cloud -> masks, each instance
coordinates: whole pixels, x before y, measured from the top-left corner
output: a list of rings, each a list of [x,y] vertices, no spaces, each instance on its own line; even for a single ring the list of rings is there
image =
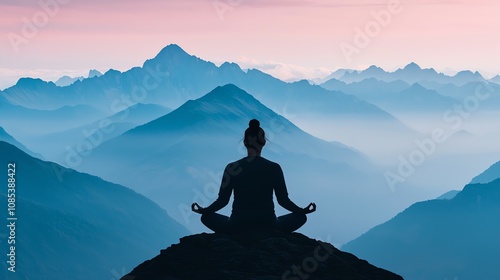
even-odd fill
[[[253,59],[245,57],[240,57],[236,62],[244,69],[257,69],[261,71],[271,75],[279,79],[286,81],[296,81],[304,79],[311,80],[325,77],[332,73],[332,70],[325,67],[307,67],[291,64],[278,62],[270,60],[271,61],[260,61]]]

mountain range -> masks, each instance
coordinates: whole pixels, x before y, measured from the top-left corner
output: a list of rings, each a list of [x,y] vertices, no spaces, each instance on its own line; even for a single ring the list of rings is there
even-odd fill
[[[46,134],[38,137],[33,142],[29,141],[32,148],[38,150],[42,150],[47,158],[58,159],[63,159],[68,149],[77,149],[86,143],[94,143],[92,147],[97,146],[101,143],[113,138],[135,127],[144,124],[168,113],[172,110],[161,105],[137,103],[118,112],[110,116],[107,116],[93,122],[70,129]]]
[[[400,113],[416,113],[425,114],[431,112],[437,112],[441,114],[457,103],[456,99],[442,95],[434,90],[425,88],[417,82],[411,85],[400,80],[389,82],[381,81],[374,78],[370,78],[361,81],[348,84],[338,80],[329,80],[320,86],[332,90],[341,88],[342,91],[352,94],[373,104],[397,116]]]
[[[387,222],[375,227],[359,237],[343,246],[342,249],[355,254],[361,258],[365,258],[373,264],[387,268],[401,275],[406,279],[495,279],[500,278],[500,273],[495,265],[500,257],[500,223],[498,217],[500,213],[500,179],[493,179],[491,173],[498,169],[496,164],[482,174],[480,178],[472,181],[481,181],[485,183],[472,183],[467,185],[452,198],[425,201],[414,204]]]
[[[253,93],[255,97],[272,109],[281,112],[285,105],[291,114],[295,114],[299,112],[327,112],[335,116],[352,115],[365,116],[395,120],[388,114],[372,105],[340,92],[329,92],[320,87],[311,85],[306,80],[294,83],[286,83],[262,72],[254,69],[244,71],[235,63],[223,63],[219,68],[214,64],[188,54],[177,45],[169,45],[159,52],[157,56],[152,59],[146,61],[142,67],[135,67],[123,73],[115,70],[110,70],[100,77],[82,80],[64,88],[58,87],[53,83],[29,78],[22,79],[14,86],[3,91],[3,96],[13,104],[36,109],[52,109],[56,106],[84,104],[93,106],[104,111],[109,111],[110,102],[125,96],[133,99],[134,95],[142,94],[142,90],[146,91],[145,98],[140,101],[176,108],[188,100],[198,98],[215,87],[226,84],[232,83],[245,90]]]
[[[438,72],[431,68],[427,69],[423,69],[415,63],[413,62],[393,72],[388,72],[377,66],[373,65],[366,69],[361,71],[354,70],[350,71],[343,71],[343,75],[337,78],[347,83],[358,82],[368,78],[374,78],[378,80],[389,82],[399,80],[411,84],[423,81],[431,81],[445,84],[450,83],[460,86],[470,82],[484,82],[485,80],[483,76],[478,72],[474,72],[466,70],[458,72],[455,76],[449,76]]]
[[[93,70],[90,70],[87,76],[88,77],[78,76],[80,77],[75,77],[63,76],[53,83],[60,87],[68,86],[72,84],[77,81],[80,81],[86,78],[90,78],[102,76],[102,73],[96,70],[92,69]]]
[[[25,145],[29,146],[29,142],[37,140],[32,138],[41,135],[62,131],[87,124],[93,122],[106,116],[104,112],[100,111],[89,105],[66,105],[56,109],[50,110],[45,110],[28,108],[18,105],[14,105],[7,101],[3,102],[0,101],[0,109],[2,113],[0,116],[0,125],[7,130]],[[36,151],[42,155],[44,151]]]
[[[128,186],[152,199],[166,209],[170,215],[193,230],[202,230],[201,224],[190,211],[189,205],[196,200],[206,205],[217,196],[221,173],[226,164],[246,155],[241,142],[244,130],[248,125],[248,120],[258,118],[267,132],[268,142],[265,148],[264,156],[283,165],[292,196],[297,197],[300,204],[307,204],[309,200],[315,200],[324,205],[324,210],[318,212],[318,220],[312,223],[311,230],[329,232],[332,225],[340,224],[348,218],[339,214],[331,214],[329,204],[333,201],[336,206],[352,199],[374,206],[379,203],[372,200],[373,196],[384,196],[383,178],[374,166],[362,153],[340,143],[328,142],[311,136],[265,106],[249,94],[233,85],[227,85],[215,89],[201,98],[188,102],[165,116],[131,130],[106,142],[94,149],[90,155],[81,158],[81,162],[76,168]],[[340,229],[333,235],[344,241],[353,231],[360,231],[364,224],[370,220],[359,211],[348,217],[353,227]],[[330,190],[327,198],[316,195],[326,189]],[[320,221],[319,217],[332,220],[332,224],[325,224]],[[388,215],[389,209],[380,210],[379,215]]]
[[[331,91],[303,80],[295,83],[287,83],[255,69],[243,70],[235,63],[224,63],[219,66],[187,53],[177,45],[169,45],[163,49],[153,58],[148,60],[140,67],[135,67],[123,73],[115,70],[109,70],[101,76],[82,80],[65,87],[58,87],[53,83],[30,78],[20,79],[16,85],[0,93],[11,106],[20,106],[22,110],[35,110],[42,112],[86,106],[96,111],[79,120],[72,118],[57,117],[56,119],[32,115],[31,111],[20,118],[0,119],[0,123],[29,148],[49,159],[62,163],[61,159],[79,144],[82,148],[95,147],[82,138],[83,127],[96,128],[95,123],[137,103],[153,104],[174,109],[188,101],[202,96],[218,86],[231,83],[250,93],[267,107],[282,115],[307,132],[331,141],[346,143],[353,147],[366,153],[377,153],[365,139],[366,135],[370,135],[374,142],[393,147],[406,146],[418,133],[404,124],[394,116],[376,106],[357,97],[335,90]],[[109,139],[132,127],[120,123],[113,132],[104,134]],[[34,120],[32,124],[22,121],[27,118]],[[31,131],[19,128],[32,126]],[[71,120],[72,127],[65,120]],[[381,134],[382,129],[388,133]]]
[[[54,163],[40,160],[29,155],[10,144],[0,141],[0,150],[2,151],[1,164],[6,167],[10,163],[15,164],[16,199],[15,214],[18,219],[16,223],[16,279],[111,279],[116,272],[129,270],[142,259],[154,256],[160,249],[174,242],[187,233],[186,229],[169,217],[165,211],[145,197],[125,187],[104,181],[100,178],[68,169]],[[7,261],[1,264],[0,278],[13,280],[11,272],[7,270]],[[3,205],[7,205],[7,187],[0,189],[0,200]],[[9,246],[2,237],[1,247],[3,252],[8,252]],[[8,175],[5,171],[1,177],[2,181],[7,182]],[[2,211],[1,218],[5,221],[7,217],[7,211]]]
[[[469,279],[476,267],[482,270],[478,277],[498,278],[498,274],[490,269],[499,256],[487,246],[498,248],[498,224],[494,219],[498,212],[498,163],[476,177],[460,192],[450,192],[435,199],[414,204],[389,221],[370,230],[414,202],[436,197],[456,181],[464,185],[492,158],[496,159],[498,131],[495,121],[500,103],[500,88],[497,77],[486,81],[478,72],[463,71],[451,77],[431,69],[423,69],[414,63],[390,73],[374,65],[363,71],[340,69],[316,86],[305,80],[287,83],[255,69],[242,70],[238,64],[226,62],[219,66],[187,53],[176,45],[169,45],[142,65],[123,72],[113,70],[63,86],[33,78],[22,78],[12,87],[0,92],[0,142],[0,147],[3,159],[15,159],[19,167],[20,192],[19,209],[27,221],[19,231],[31,233],[19,239],[33,250],[20,246],[19,250],[26,256],[19,265],[24,268],[34,263],[33,267],[20,276],[26,279],[62,274],[66,280],[76,275],[88,275],[94,279],[110,278],[110,273],[152,256],[187,231],[207,231],[189,207],[193,201],[205,206],[216,198],[225,164],[246,156],[242,142],[243,132],[252,117],[260,120],[269,138],[262,156],[279,163],[283,167],[291,199],[304,206],[313,200],[319,207],[302,230],[310,235],[332,238],[337,246],[367,232],[343,247],[381,267],[390,269],[410,279]],[[432,152],[427,153],[416,143],[432,139],[432,132],[423,123],[432,129],[449,127],[450,123],[443,123],[443,114],[451,110],[457,127],[446,144],[436,143]],[[415,172],[406,177],[396,188],[389,188],[383,176],[385,170],[399,171],[410,163]],[[389,167],[378,163],[384,157],[399,163]],[[89,263],[93,270],[79,265],[78,260]],[[38,247],[51,254],[45,260]],[[46,263],[61,263],[67,271]],[[413,164],[419,151],[423,162]],[[457,107],[470,108],[465,113],[456,111]],[[417,123],[405,118],[405,114],[412,115]],[[62,165],[36,159],[42,157]],[[0,197],[6,199],[4,189]],[[285,213],[278,207],[277,214]],[[227,206],[222,212],[229,214]]]

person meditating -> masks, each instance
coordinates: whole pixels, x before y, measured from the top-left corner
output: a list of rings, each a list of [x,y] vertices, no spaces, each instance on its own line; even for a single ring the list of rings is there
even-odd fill
[[[289,199],[287,190],[282,170],[279,164],[268,160],[261,156],[261,152],[266,142],[265,133],[258,120],[252,119],[249,123],[249,127],[245,130],[244,139],[244,144],[247,149],[248,156],[227,165],[224,171],[218,198],[209,206],[205,208],[196,203],[192,203],[192,211],[202,214],[201,219],[202,223],[216,233],[234,234],[247,232],[256,229],[274,229],[286,232],[292,232],[300,228],[307,220],[306,215],[315,211],[316,207],[315,203],[310,203],[306,208],[301,208]],[[273,190],[280,205],[293,213],[277,217],[275,215],[273,199]],[[234,190],[234,199],[230,217],[215,213],[227,205]]]

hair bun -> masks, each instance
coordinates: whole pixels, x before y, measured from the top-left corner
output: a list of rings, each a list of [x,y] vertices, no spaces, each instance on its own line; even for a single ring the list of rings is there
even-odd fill
[[[250,128],[254,128],[256,129],[260,127],[260,122],[256,119],[252,119],[251,121],[250,119],[249,126]]]

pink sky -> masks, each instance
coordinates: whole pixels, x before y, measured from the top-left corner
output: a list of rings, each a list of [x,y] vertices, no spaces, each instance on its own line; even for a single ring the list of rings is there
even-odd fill
[[[326,1],[322,0],[141,0],[40,0],[45,3],[58,3],[57,11],[50,15],[42,9],[38,0],[2,0],[0,5],[0,89],[12,84],[21,76],[34,76],[52,80],[63,74],[80,75],[91,69],[106,70],[111,68],[123,71],[142,64],[147,59],[153,57],[167,44],[176,43],[190,53],[212,62],[234,61],[245,67],[261,68],[283,78],[290,78],[323,76],[339,68],[362,69],[375,64],[387,70],[393,70],[413,61],[424,67],[433,67],[439,70],[478,70],[487,76],[500,73],[499,35],[500,21],[498,16],[500,0],[446,0],[442,1],[400,0],[397,13],[391,13],[387,5],[398,0],[377,1],[361,0]],[[362,46],[354,43],[356,28],[363,29],[374,24],[381,27],[369,37],[370,43]],[[33,22],[33,16],[42,22],[40,28],[28,38],[22,34],[23,19]],[[385,26],[375,23],[373,12],[391,14],[391,18]],[[348,44],[358,50],[347,59],[339,46]],[[11,41],[13,37],[25,39],[15,47]],[[228,10],[218,13],[215,7],[216,3]]]

